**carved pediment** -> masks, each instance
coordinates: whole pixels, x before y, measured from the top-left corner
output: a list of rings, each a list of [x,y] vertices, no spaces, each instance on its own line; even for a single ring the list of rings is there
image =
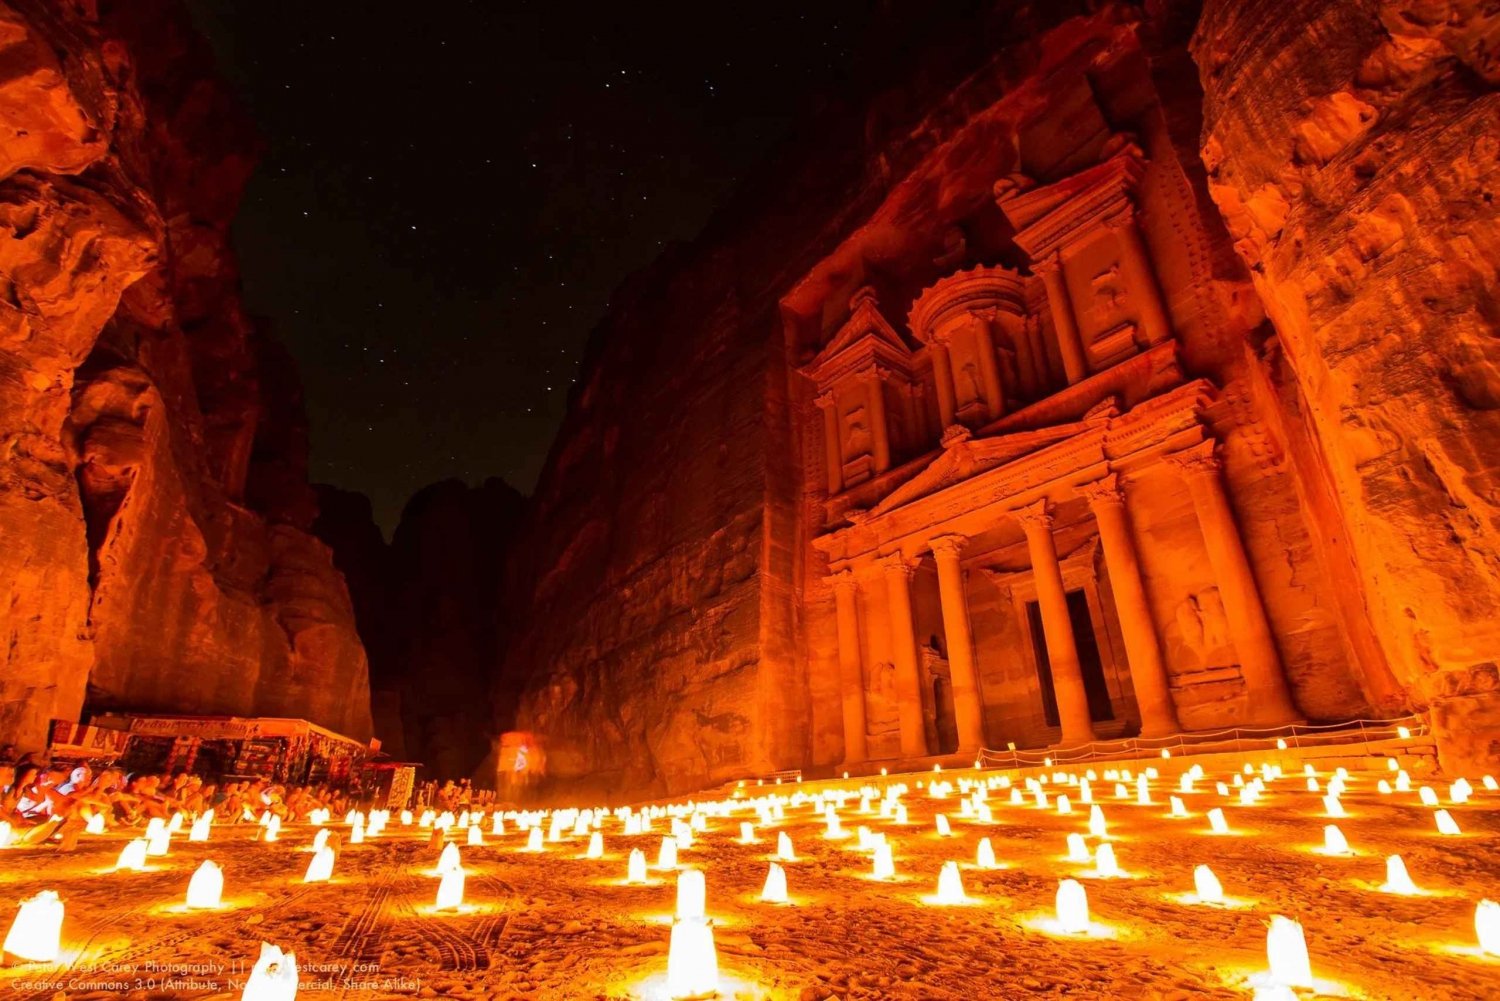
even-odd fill
[[[1111,219],[1131,210],[1136,189],[1145,171],[1144,161],[1135,148],[1126,148],[1106,161],[1058,182],[1010,197],[999,203],[1001,210],[1016,229],[1015,242],[1035,260],[1040,260]]]
[[[1047,447],[1077,434],[1086,428],[1083,423],[1070,423],[1051,427],[980,439],[956,436],[944,452],[924,469],[884,498],[870,513],[876,515],[884,513]]]
[[[909,371],[911,351],[902,337],[885,319],[880,312],[873,293],[867,289],[861,289],[851,301],[851,315],[828,342],[802,370],[821,386],[826,385],[841,376],[867,367],[876,362],[892,365],[902,371]]]

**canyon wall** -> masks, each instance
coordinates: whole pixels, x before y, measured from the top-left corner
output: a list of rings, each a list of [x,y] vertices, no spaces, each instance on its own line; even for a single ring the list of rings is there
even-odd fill
[[[1361,603],[1378,646],[1364,656],[1383,659],[1413,706],[1430,709],[1445,764],[1455,770],[1493,767],[1500,754],[1500,282],[1500,14],[1491,3],[1384,0],[1209,0],[1192,44],[1206,98],[1202,154],[1211,188],[1276,330],[1274,352],[1285,360],[1306,428],[1304,481],[1327,501],[1318,510],[1327,548]]]
[[[241,306],[227,231],[255,157],[254,133],[213,74],[212,58],[176,4],[155,1],[75,6],[18,0],[1,5],[0,150],[0,435],[7,455],[0,478],[3,668],[0,672],[0,737],[34,749],[45,741],[48,720],[104,709],[303,717],[360,739],[371,736],[367,669],[348,594],[327,547],[309,534],[317,504],[306,478],[307,436],[298,382],[287,356]]]
[[[453,479],[423,487],[408,503],[388,545],[374,523],[366,497],[320,484],[317,488],[320,512],[313,531],[332,548],[335,564],[348,581],[360,634],[369,653],[371,690],[377,727],[385,750],[396,757],[423,763],[440,778],[475,776],[491,784],[494,765],[484,766],[494,744],[493,713],[486,697],[503,643],[498,631],[502,604],[500,581],[525,499],[500,479],[490,479],[475,488]]]

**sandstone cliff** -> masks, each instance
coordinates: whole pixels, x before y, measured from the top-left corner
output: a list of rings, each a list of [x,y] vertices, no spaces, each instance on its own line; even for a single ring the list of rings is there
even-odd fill
[[[1500,284],[1494,263],[1500,256],[1500,11],[1481,3],[1319,0],[1288,4],[1267,0],[1209,0],[1193,44],[1206,98],[1202,156],[1211,176],[1211,189],[1275,326],[1279,350],[1304,398],[1309,435],[1304,480],[1328,501],[1320,505],[1326,545],[1362,603],[1378,646],[1366,658],[1382,657],[1413,706],[1430,708],[1445,763],[1457,770],[1492,767],[1500,752],[1500,422]]]
[[[336,565],[349,582],[359,629],[370,657],[370,678],[378,727],[389,754],[425,763],[434,775],[446,778],[474,775],[492,750],[493,716],[488,700],[502,644],[498,629],[501,598],[499,587],[524,498],[502,480],[490,479],[474,488],[452,479],[419,490],[407,504],[389,546],[383,541],[364,496],[319,485],[320,513],[313,530],[332,548]]]
[[[27,747],[41,745],[49,718],[76,719],[85,708],[301,716],[359,738],[371,735],[366,665],[347,592],[326,548],[308,532],[317,507],[306,477],[306,436],[298,384],[287,357],[241,307],[227,231],[255,155],[252,130],[212,74],[212,61],[181,10],[167,1],[75,6],[21,0],[0,6],[5,71],[0,83],[0,270],[6,294],[0,302],[0,430],[7,456],[0,478],[5,663],[0,675],[0,734]]]

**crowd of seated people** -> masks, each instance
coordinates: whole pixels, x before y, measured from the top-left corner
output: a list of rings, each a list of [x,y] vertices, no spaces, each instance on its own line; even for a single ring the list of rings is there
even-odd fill
[[[105,829],[143,825],[153,818],[168,819],[179,811],[191,819],[212,808],[216,823],[256,822],[267,812],[287,823],[305,821],[314,810],[325,809],[338,818],[352,809],[369,807],[369,797],[356,789],[339,789],[324,785],[295,785],[262,778],[214,783],[187,771],[170,774],[128,773],[111,766],[96,770],[87,763],[53,764],[34,761],[29,754],[16,761],[0,760],[0,821],[10,824],[13,844],[41,844],[56,835],[69,845],[92,819],[100,816]]]

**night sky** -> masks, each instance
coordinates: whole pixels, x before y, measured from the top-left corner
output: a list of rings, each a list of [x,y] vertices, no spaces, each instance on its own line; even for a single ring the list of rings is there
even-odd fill
[[[367,493],[388,535],[414,490],[448,476],[475,482],[496,474],[529,493],[560,421],[586,340],[622,278],[652,261],[670,241],[692,239],[737,181],[761,165],[820,96],[835,91],[876,15],[871,3],[589,4],[488,0],[383,6],[366,3],[189,0],[189,6],[263,135],[266,150],[234,227],[248,309],[266,318],[300,364],[312,431],[312,479]]]

